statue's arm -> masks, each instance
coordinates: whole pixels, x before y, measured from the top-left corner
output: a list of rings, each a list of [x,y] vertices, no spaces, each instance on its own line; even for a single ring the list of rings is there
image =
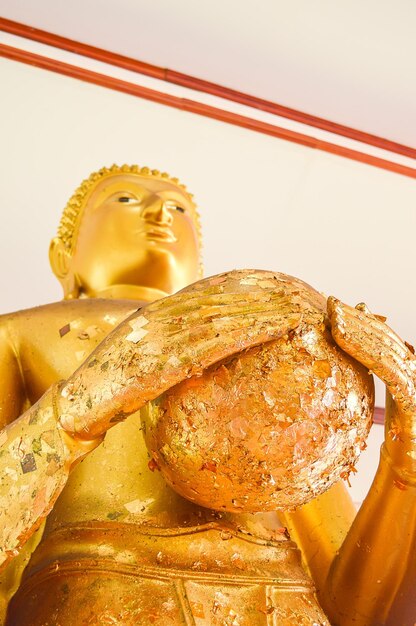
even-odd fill
[[[367,626],[371,624],[407,625],[416,623],[416,605],[414,592],[416,523],[416,360],[412,351],[380,318],[371,314],[363,304],[354,309],[330,298],[328,309],[333,335],[340,347],[366,366],[385,382],[387,389],[385,440],[381,452],[380,463],[372,486],[339,552],[333,561],[323,598],[323,604],[333,625],[348,626]]]
[[[49,512],[66,482],[71,465],[82,455],[82,448],[60,426],[55,400],[58,388],[55,384],[40,400],[0,432],[0,566],[4,566],[8,561],[19,553],[21,547],[39,526],[44,518]],[[86,451],[97,446],[99,442],[83,443]]]
[[[11,322],[3,317],[0,322],[0,429],[15,420],[29,405],[26,395],[25,386],[16,348],[12,339],[10,329]],[[33,535],[19,555],[0,572],[0,623],[3,625],[8,602],[18,586],[22,573],[42,533],[41,527],[38,532]],[[3,530],[5,519],[3,505],[0,514],[0,529]],[[6,453],[2,445],[0,451],[1,457]],[[1,485],[4,482],[0,477]]]
[[[340,481],[327,491],[301,507],[293,511],[279,512],[279,519],[288,529],[291,539],[295,541],[302,554],[302,558],[305,566],[313,580],[319,597],[320,598],[325,589],[330,568],[350,529],[356,515],[356,508],[344,483]]]
[[[207,279],[183,293],[159,301],[140,310],[123,322],[99,346],[69,379],[53,385],[38,402],[0,432],[0,497],[1,501],[0,534],[0,560],[2,564],[14,557],[49,512],[66,483],[70,468],[101,442],[107,430],[181,380],[198,373],[212,363],[251,346],[280,337],[300,322],[300,315],[281,293],[259,286],[256,281],[244,285],[245,273],[237,272],[222,278]]]
[[[64,429],[76,437],[90,439],[102,435],[110,427],[184,379],[199,374],[210,365],[244,349],[281,337],[300,323],[302,310],[277,288],[270,288],[261,271],[247,283],[248,270],[232,272],[200,281],[178,294],[158,301],[139,311],[127,319],[104,340],[83,365],[62,387],[59,394],[60,420]]]

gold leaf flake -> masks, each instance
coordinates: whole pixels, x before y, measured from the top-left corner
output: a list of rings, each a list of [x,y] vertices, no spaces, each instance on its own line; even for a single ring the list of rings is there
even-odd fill
[[[276,285],[273,281],[269,280],[263,280],[258,283],[261,288],[275,288],[276,286]]]
[[[263,391],[263,396],[267,404],[272,408],[275,406],[276,402],[276,400],[272,397],[265,391]]]
[[[334,401],[335,395],[333,390],[328,390],[325,394],[322,399],[322,403],[324,406],[328,408],[332,405]]]
[[[92,338],[93,338],[102,331],[101,330],[98,326],[94,325],[91,325],[86,328],[78,333],[78,338],[82,340],[86,340]]]
[[[46,407],[38,411],[38,422],[36,422],[40,425],[44,424],[53,417],[53,408],[51,407]]]
[[[138,328],[140,329],[134,330],[126,336],[126,340],[132,342],[136,344],[144,337],[148,334],[148,333],[149,332],[142,328]]]
[[[91,339],[98,335],[101,331],[101,330],[98,326],[94,325],[91,325],[85,329],[85,333],[87,333]]]
[[[125,504],[124,505],[124,506],[127,510],[128,511],[133,514],[138,513],[142,510],[143,506],[143,503],[141,499],[137,499]]]
[[[34,453],[30,453],[25,455],[21,461],[21,467],[24,474],[32,472],[36,470],[37,468],[35,458],[33,454]]]
[[[313,370],[316,376],[320,378],[325,379],[329,378],[331,375],[331,366],[328,360],[316,360],[313,364]]]
[[[5,467],[3,471],[5,475],[9,476],[13,481],[17,481],[18,479],[18,475],[16,471],[11,467]]]
[[[356,393],[352,391],[348,393],[347,400],[347,407],[352,414],[356,412],[359,412],[359,400]]]
[[[167,359],[166,365],[170,365],[174,367],[177,367],[181,365],[181,360],[174,355],[171,355],[168,360]]]
[[[104,316],[103,320],[111,325],[114,325],[118,322],[117,317],[116,317],[108,314]]]
[[[205,619],[204,607],[202,603],[198,602],[189,602],[192,614],[194,618]]]
[[[154,458],[152,458],[148,463],[148,468],[153,472],[156,470],[160,470],[160,469],[158,464]]]
[[[217,472],[217,467],[216,463],[212,461],[208,461],[203,464],[200,469],[203,470],[207,470],[212,472],[215,473]]]
[[[247,278],[240,280],[240,284],[243,285],[257,285],[258,283],[257,279],[248,277],[249,278]]]
[[[140,316],[130,321],[129,324],[133,329],[133,330],[137,330],[141,328],[149,323],[149,320],[143,316]]]
[[[411,344],[406,341],[404,342],[406,346],[410,351],[413,354],[415,354],[415,348]]]
[[[65,336],[66,334],[70,332],[70,325],[69,323],[59,329],[59,333],[61,338]]]

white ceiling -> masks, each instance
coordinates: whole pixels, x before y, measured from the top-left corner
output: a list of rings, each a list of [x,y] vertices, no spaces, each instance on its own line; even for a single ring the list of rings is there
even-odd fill
[[[214,0],[207,2],[192,0],[54,0],[0,0],[1,16],[150,63],[192,75],[398,142],[416,147],[416,2],[412,0]]]

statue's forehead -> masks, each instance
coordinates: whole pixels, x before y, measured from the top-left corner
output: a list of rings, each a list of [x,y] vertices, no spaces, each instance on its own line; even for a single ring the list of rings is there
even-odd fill
[[[161,192],[167,193],[175,195],[179,195],[190,202],[190,197],[183,188],[171,181],[162,179],[155,177],[147,176],[131,173],[122,173],[109,176],[104,179],[99,181],[92,191],[89,200],[94,202],[98,201],[102,198],[104,199],[113,193],[120,191],[132,192],[149,191],[154,193]]]

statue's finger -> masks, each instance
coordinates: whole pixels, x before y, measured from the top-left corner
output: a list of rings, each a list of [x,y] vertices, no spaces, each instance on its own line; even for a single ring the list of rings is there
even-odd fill
[[[346,352],[365,366],[380,378],[386,385],[398,404],[407,410],[415,401],[415,391],[414,378],[411,365],[414,359],[400,338],[388,327],[376,317],[367,315],[360,311],[347,306],[334,299],[328,303],[328,311],[333,336],[338,345]]]
[[[358,336],[354,339],[357,340],[360,333],[365,332],[369,333],[374,339],[374,351],[376,352],[380,350],[382,346],[386,346],[395,353],[397,357],[404,360],[412,358],[412,354],[402,339],[385,323],[381,317],[370,312],[366,306],[361,304],[354,308],[343,303],[331,296],[328,300],[327,306],[328,314],[334,334],[338,330],[347,329],[351,340],[353,333]]]

